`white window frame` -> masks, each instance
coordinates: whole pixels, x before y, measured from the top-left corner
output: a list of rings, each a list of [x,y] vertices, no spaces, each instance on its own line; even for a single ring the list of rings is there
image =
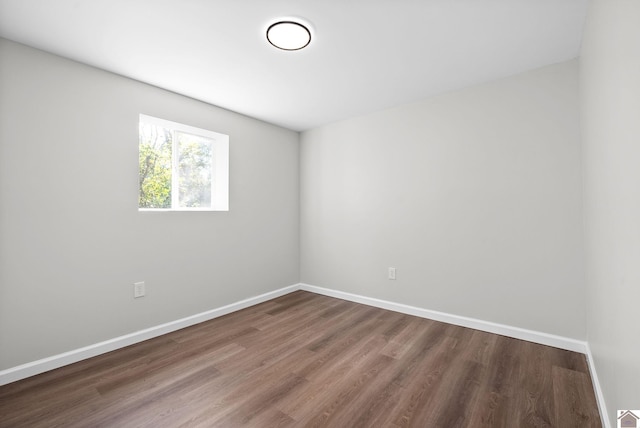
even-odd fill
[[[206,138],[212,141],[212,151],[213,163],[211,207],[179,207],[179,184],[177,167],[178,151],[178,143],[172,144],[172,204],[171,208],[138,208],[139,211],[229,211],[229,136],[219,133],[151,116],[139,114],[139,122],[155,125],[171,130],[173,134],[173,141],[177,142],[175,135],[176,131]]]

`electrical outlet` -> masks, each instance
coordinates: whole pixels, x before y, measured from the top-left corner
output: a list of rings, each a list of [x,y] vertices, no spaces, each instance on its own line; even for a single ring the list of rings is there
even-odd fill
[[[144,297],[145,295],[145,283],[144,281],[142,282],[138,282],[134,283],[134,298]]]
[[[388,279],[391,280],[395,280],[396,278],[396,268],[394,267],[389,267],[388,270]]]

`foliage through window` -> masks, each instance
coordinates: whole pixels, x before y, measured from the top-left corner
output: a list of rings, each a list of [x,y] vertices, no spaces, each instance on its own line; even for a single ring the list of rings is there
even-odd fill
[[[139,210],[199,210],[228,211],[228,136],[213,132],[140,114],[139,129]]]

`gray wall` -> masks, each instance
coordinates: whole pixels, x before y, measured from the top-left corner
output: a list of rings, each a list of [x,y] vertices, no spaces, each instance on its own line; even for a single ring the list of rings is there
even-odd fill
[[[0,39],[0,370],[221,306],[299,282],[298,193],[298,137],[296,133],[14,43]],[[139,112],[230,135],[230,212],[201,212],[139,213],[137,209],[137,128]],[[132,282],[145,280],[147,285],[147,297],[134,300]]]
[[[583,262],[578,66],[575,60],[487,84],[304,132],[301,136],[301,281],[309,284],[578,339],[585,339],[585,310]],[[386,280],[388,266],[397,267],[397,281]]]
[[[581,61],[582,122],[585,164],[585,196],[587,279],[587,312],[588,338],[606,401],[611,422],[615,426],[615,409],[640,409],[640,2],[633,0],[597,0],[592,2],[587,21]]]

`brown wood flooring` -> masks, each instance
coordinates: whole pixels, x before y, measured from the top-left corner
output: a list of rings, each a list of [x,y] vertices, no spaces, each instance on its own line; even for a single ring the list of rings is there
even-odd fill
[[[381,427],[533,427],[584,428],[601,426],[585,355],[305,292],[300,290],[269,302],[84,361],[0,387],[0,427]]]

